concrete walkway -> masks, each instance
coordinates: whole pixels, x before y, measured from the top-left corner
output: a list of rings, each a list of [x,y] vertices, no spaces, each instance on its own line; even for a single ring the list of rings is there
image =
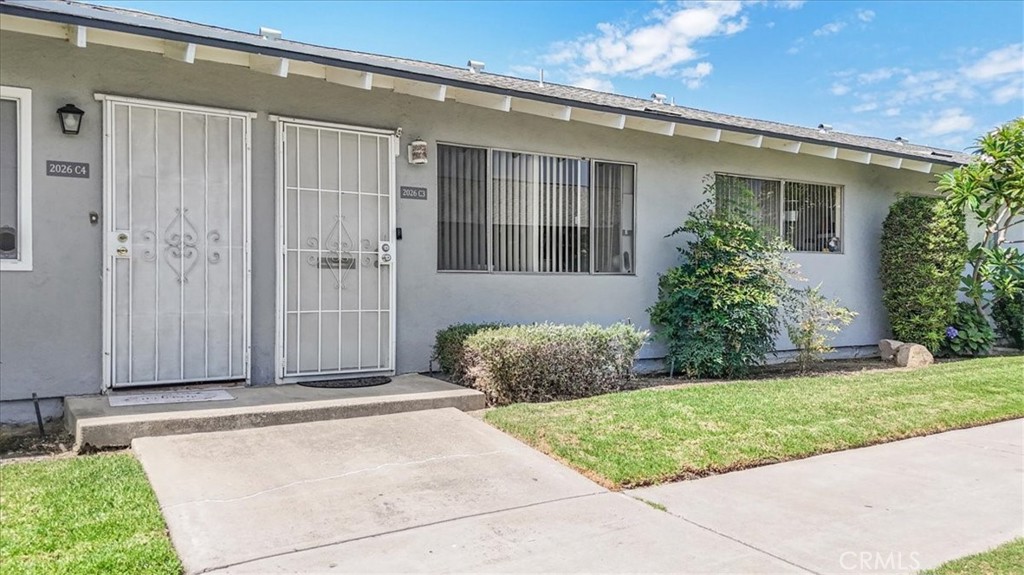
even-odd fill
[[[798,572],[786,563],[663,513],[623,494],[612,493],[475,418],[454,409],[436,410],[236,431],[135,439],[133,446],[157,494],[175,546],[189,574],[215,570],[222,573],[583,571],[596,572]]]
[[[1024,419],[939,434],[690,481],[631,491],[633,495],[665,506],[669,514],[815,573],[913,572],[938,566],[948,560],[986,550],[1024,534]]]
[[[137,439],[132,443],[157,493],[175,545],[188,573],[415,572],[683,572],[720,573],[885,572],[917,570],[1009,540],[1022,533],[1021,440],[1024,425],[1019,421],[829,455],[696,481],[622,493],[611,492],[455,408],[437,410],[236,431]],[[863,563],[867,553],[898,554],[898,563]],[[666,505],[667,513],[639,501],[637,497]]]

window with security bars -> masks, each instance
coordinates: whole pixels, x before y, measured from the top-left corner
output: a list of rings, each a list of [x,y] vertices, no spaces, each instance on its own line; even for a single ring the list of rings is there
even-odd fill
[[[627,164],[442,144],[438,146],[438,269],[444,271],[480,271],[501,272],[633,274],[635,167]]]
[[[843,249],[842,238],[842,186],[717,174],[715,181],[717,210],[740,210],[749,215],[753,223],[768,233],[781,237],[798,252],[842,253]]]

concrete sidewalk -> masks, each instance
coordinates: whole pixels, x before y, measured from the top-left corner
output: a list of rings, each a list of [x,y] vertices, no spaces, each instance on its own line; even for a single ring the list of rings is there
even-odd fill
[[[523,571],[781,573],[800,572],[786,563],[663,513],[623,494],[611,492],[467,414],[453,409],[427,411],[226,432],[136,439],[133,444],[158,497],[175,546],[188,573],[433,572],[472,572]]]
[[[910,572],[988,548],[1023,534],[1021,420],[807,459],[704,479],[621,493],[610,492],[473,417],[453,409],[438,410],[237,431],[137,439],[133,445],[155,489],[175,545],[188,573],[437,572],[575,572],[810,573]],[[641,502],[637,498],[666,505],[667,512]]]
[[[913,572],[934,567],[949,560],[982,551],[1024,535],[1024,419],[841,452],[702,479],[634,490],[630,494],[665,506],[672,515],[816,573],[872,573]]]

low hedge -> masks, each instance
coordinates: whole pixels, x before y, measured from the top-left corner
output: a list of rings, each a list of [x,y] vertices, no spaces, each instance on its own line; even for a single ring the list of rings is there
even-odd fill
[[[498,323],[462,323],[451,325],[444,329],[440,330],[436,333],[432,359],[438,362],[441,371],[450,377],[453,382],[462,383],[464,371],[462,367],[462,358],[464,342],[470,336],[480,331],[498,328],[505,325]]]
[[[629,324],[619,323],[606,328],[592,324],[578,325],[545,324],[511,326],[477,331],[466,339],[462,358],[467,384],[485,393],[490,405],[503,405],[520,402],[539,402],[578,398],[614,391],[631,377],[635,357],[647,337],[647,333]]]

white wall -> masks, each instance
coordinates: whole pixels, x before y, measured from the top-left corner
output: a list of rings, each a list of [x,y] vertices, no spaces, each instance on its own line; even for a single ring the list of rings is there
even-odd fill
[[[301,76],[282,79],[227,65],[199,62],[189,65],[155,55],[100,46],[78,49],[63,41],[4,32],[0,36],[0,84],[33,88],[35,256],[34,271],[0,273],[0,400],[25,399],[33,390],[45,397],[100,391],[101,342],[100,273],[101,227],[88,224],[89,211],[102,213],[101,108],[92,95],[97,92],[254,111],[252,158],[253,171],[252,382],[271,383],[274,374],[275,204],[272,114],[382,128],[403,127],[406,140],[419,137],[430,142],[431,164],[413,167],[399,158],[397,184],[429,188],[429,201],[399,200],[397,222],[405,238],[397,243],[398,323],[397,359],[399,372],[426,370],[435,331],[451,323],[482,320],[610,323],[627,318],[647,327],[647,308],[657,296],[657,275],[675,263],[681,238],[663,237],[684,221],[687,211],[699,202],[703,176],[718,171],[845,185],[844,254],[795,254],[808,279],[861,315],[838,338],[837,345],[872,344],[887,332],[877,279],[877,253],[881,222],[897,191],[927,192],[934,187],[928,175],[806,156],[551,120],[523,114],[498,112],[452,102],[440,103],[378,90],[364,92]],[[436,141],[633,162],[637,164],[636,276],[532,275],[436,272]],[[93,176],[87,180],[48,177],[42,172],[47,158],[90,162]],[[86,110],[82,133],[75,138],[60,134],[54,110],[68,101]],[[655,345],[643,351],[648,358],[660,355]]]

